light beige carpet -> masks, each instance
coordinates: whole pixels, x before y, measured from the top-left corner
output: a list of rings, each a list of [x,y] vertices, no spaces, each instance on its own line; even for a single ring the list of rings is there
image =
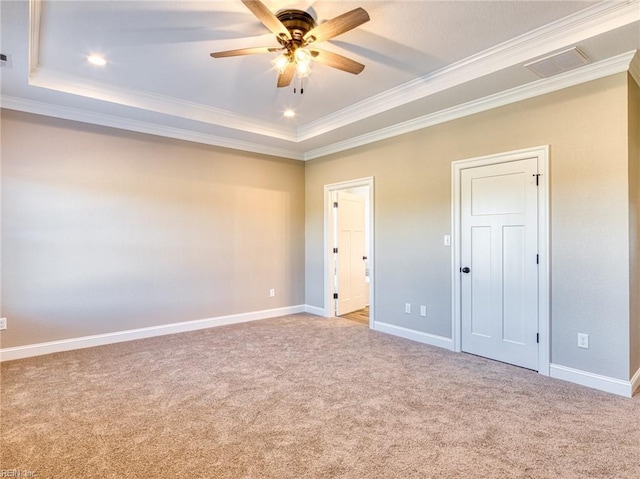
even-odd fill
[[[1,470],[34,471],[38,478],[464,478],[640,478],[640,397],[626,399],[545,377],[529,371],[468,355],[455,353],[371,331],[357,323],[342,319],[321,319],[306,314],[2,363],[1,420]]]

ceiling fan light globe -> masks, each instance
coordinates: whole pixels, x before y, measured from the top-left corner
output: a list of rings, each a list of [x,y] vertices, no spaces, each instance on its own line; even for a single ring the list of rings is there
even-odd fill
[[[312,56],[308,49],[302,48],[298,48],[295,52],[295,58],[296,64],[304,64],[309,65],[311,62]]]
[[[285,71],[290,61],[289,57],[285,54],[281,54],[272,60],[272,64],[275,69],[281,74]]]
[[[296,73],[298,77],[299,78],[303,78],[309,76],[311,73],[311,69],[309,63],[296,63]]]

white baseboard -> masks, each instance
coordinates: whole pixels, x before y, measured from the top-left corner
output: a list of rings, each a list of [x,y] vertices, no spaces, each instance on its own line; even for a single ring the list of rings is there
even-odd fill
[[[324,308],[309,305],[305,305],[305,312],[311,314],[318,315],[316,316],[326,317]]]
[[[554,378],[564,380],[610,393],[626,397],[631,397],[635,388],[632,384],[636,383],[636,388],[640,382],[640,370],[631,381],[627,381],[600,375],[555,364],[550,364],[550,376]]]
[[[631,387],[631,393],[633,396],[633,392],[635,392],[640,386],[640,369],[638,369],[630,381]]]
[[[116,343],[139,339],[191,331],[282,316],[292,314],[306,312],[305,304],[287,307],[217,317],[162,325],[88,336],[0,349],[0,362],[48,354]]]
[[[48,354],[159,336],[265,319],[304,312],[324,317],[324,309],[309,305],[292,306],[183,322],[68,339],[8,348],[0,349],[0,362]],[[571,382],[626,397],[632,397],[633,393],[640,385],[640,368],[629,381],[626,381],[554,364],[550,364],[550,377]],[[450,350],[454,349],[453,339],[413,330],[399,326],[376,321],[373,326],[374,330]]]
[[[399,326],[377,321],[374,321],[373,330],[401,337],[407,339],[430,345],[444,348],[452,351],[454,347],[453,339],[409,329]]]

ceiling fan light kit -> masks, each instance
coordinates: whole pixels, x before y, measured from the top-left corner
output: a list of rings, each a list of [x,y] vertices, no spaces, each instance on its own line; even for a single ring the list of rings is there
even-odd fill
[[[288,56],[284,54],[280,54],[275,58],[271,61],[272,64],[275,69],[281,74],[285,71],[287,67],[290,62],[290,60]]]
[[[277,83],[278,88],[289,86],[295,75],[300,79],[307,77],[311,72],[311,62],[315,61],[346,72],[357,75],[364,69],[364,65],[338,54],[310,47],[310,45],[333,38],[357,27],[370,20],[368,13],[363,8],[358,8],[318,25],[312,16],[306,12],[300,10],[290,9],[283,10],[274,15],[260,0],[242,0],[249,10],[275,35],[280,47],[259,47],[210,53],[211,57],[216,58],[254,54],[281,52],[271,63],[279,75]]]

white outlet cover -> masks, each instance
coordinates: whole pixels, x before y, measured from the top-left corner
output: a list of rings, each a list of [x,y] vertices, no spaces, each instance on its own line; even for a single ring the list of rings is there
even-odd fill
[[[578,347],[588,349],[589,347],[589,335],[587,334],[582,333],[578,333]]]

